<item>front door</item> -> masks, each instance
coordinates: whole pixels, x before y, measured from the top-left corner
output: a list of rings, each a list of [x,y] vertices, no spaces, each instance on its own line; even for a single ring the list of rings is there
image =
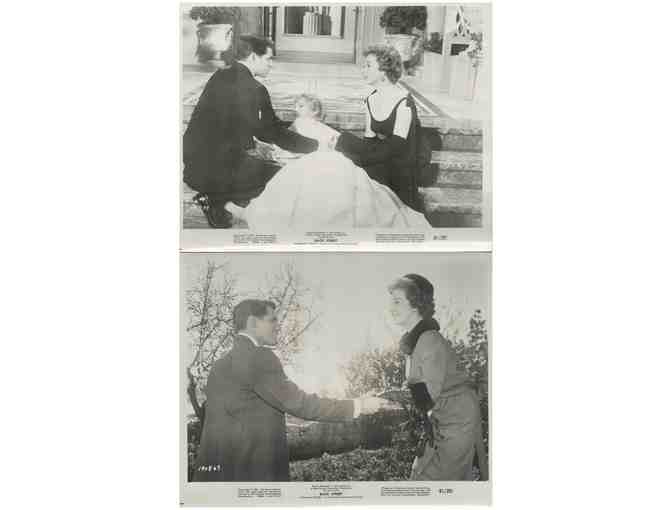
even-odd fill
[[[276,8],[275,25],[276,56],[280,60],[298,62],[323,63],[355,63],[355,43],[357,26],[358,6],[289,6]]]

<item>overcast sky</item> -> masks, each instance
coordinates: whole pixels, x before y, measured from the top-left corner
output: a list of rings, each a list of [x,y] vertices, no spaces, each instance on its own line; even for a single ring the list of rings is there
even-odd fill
[[[268,253],[236,253],[232,254],[182,254],[185,288],[189,288],[202,272],[208,260],[220,263],[228,260],[231,270],[237,275],[240,291],[254,293],[262,284],[266,275],[285,262],[293,262],[308,284],[321,287],[320,318],[314,328],[309,329],[304,338],[304,350],[295,358],[295,367],[287,367],[287,375],[304,390],[315,392],[326,390],[335,396],[343,393],[345,385],[341,367],[357,352],[376,346],[382,347],[396,345],[401,332],[390,323],[387,313],[388,298],[387,285],[397,277],[412,272],[422,274],[434,284],[436,307],[448,307],[462,313],[467,318],[478,308],[489,318],[490,258],[489,254],[439,253],[312,253],[296,254]]]

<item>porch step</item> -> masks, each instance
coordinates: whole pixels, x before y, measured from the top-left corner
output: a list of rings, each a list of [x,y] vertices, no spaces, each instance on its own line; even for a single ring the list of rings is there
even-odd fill
[[[274,59],[279,63],[285,62],[292,63],[309,63],[313,64],[317,62],[321,64],[353,64],[353,57],[352,53],[330,53],[310,51],[279,51]]]
[[[436,228],[478,228],[482,226],[481,200],[481,192],[476,190],[463,190],[452,188],[434,188],[420,188],[420,192],[426,207],[425,215],[432,226]],[[183,223],[185,229],[206,229],[210,228],[206,219],[199,207],[193,203],[192,199],[194,192],[185,193],[183,204]],[[234,228],[241,229],[248,228],[243,221],[234,221]],[[448,200],[448,204],[438,203]]]
[[[435,187],[428,187],[420,188],[420,192],[425,204],[426,212],[430,213],[436,211],[449,211],[454,213],[469,214],[480,214],[481,208],[482,193],[481,190],[475,190],[433,186]]]
[[[437,143],[441,143],[439,149],[450,151],[471,152],[483,152],[482,132],[480,129],[468,129],[450,128],[446,130],[441,130],[435,126],[436,118],[429,118],[425,120],[421,119],[421,123],[424,128],[434,131],[438,135]],[[327,113],[325,122],[336,129],[349,132],[361,138],[364,134],[364,115],[354,114],[335,114]],[[194,108],[193,106],[183,106],[183,115],[182,134],[185,130]],[[295,116],[294,112],[277,109],[278,118],[291,123]]]
[[[194,203],[193,198],[197,192],[192,189],[187,185],[183,183],[182,203],[183,223],[183,228],[188,229],[192,229],[211,228],[200,207]],[[247,228],[247,224],[241,220],[234,219],[232,228],[241,229]]]
[[[440,171],[437,181],[432,185],[420,187],[419,192],[424,206],[427,219],[433,227],[442,228],[450,228],[463,227],[476,228],[481,226],[482,212],[482,172],[477,170],[455,170],[444,166]],[[207,221],[199,207],[193,203],[193,196],[197,193],[184,184],[183,193],[183,219],[185,228],[209,228]],[[247,228],[245,222],[236,222],[233,228]]]
[[[479,190],[482,189],[482,172],[478,171],[465,171],[440,169],[439,174],[435,182],[435,186],[445,188],[450,187],[454,188]]]
[[[482,214],[479,208],[472,204],[469,208],[463,204],[455,203],[450,206],[438,206],[432,209],[426,210],[425,215],[432,226],[436,228],[480,228],[482,225]],[[206,229],[210,228],[208,223],[200,208],[189,201],[185,201],[183,205],[183,223],[185,229]],[[428,199],[427,202],[432,203],[431,197],[433,193],[430,188],[421,188],[421,194],[427,194]],[[245,222],[235,221],[233,228],[240,229],[248,228]]]
[[[476,228],[481,226],[483,172],[482,153],[451,151],[433,151],[431,164],[420,177],[420,193],[425,209],[426,215],[432,226],[441,228],[462,227]],[[185,228],[210,228],[200,208],[191,201],[196,192],[184,184],[183,191],[183,215]],[[246,228],[245,222],[237,222],[234,228]]]
[[[191,199],[195,193],[193,191],[188,197],[184,196],[182,210],[183,218],[183,228],[188,229],[206,229],[210,227],[202,211]]]
[[[478,228],[482,226],[482,190],[433,187],[427,187],[419,189],[425,208],[425,215],[432,226],[442,228]]]
[[[419,177],[419,185],[425,187],[452,187],[466,189],[482,189],[483,172],[482,171],[482,155],[479,153],[470,153],[455,151],[434,151],[432,154],[432,163],[427,167],[421,170],[421,174]]]
[[[432,128],[428,128],[430,135],[436,138],[432,142],[434,149],[446,151],[472,153],[482,153],[483,149],[482,132],[478,131],[467,130],[451,129],[444,133],[442,133]],[[332,125],[332,127],[348,132],[361,138],[365,137],[363,128],[358,127],[351,129],[343,129],[336,125]]]
[[[482,170],[483,166],[483,158],[481,153],[443,150],[436,150],[432,152],[432,163],[438,163],[448,168],[456,170]]]

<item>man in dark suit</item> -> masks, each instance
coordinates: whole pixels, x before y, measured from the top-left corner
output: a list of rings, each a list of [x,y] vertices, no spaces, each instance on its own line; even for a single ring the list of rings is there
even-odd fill
[[[244,300],[234,308],[233,319],[237,333],[232,349],[214,364],[209,375],[205,392],[207,400],[205,417],[193,481],[289,481],[289,454],[286,433],[285,413],[308,420],[319,421],[345,421],[355,419],[360,413],[367,414],[377,411],[385,403],[382,399],[371,397],[349,400],[328,399],[304,392],[288,379],[279,360],[271,349],[277,342],[278,325],[273,302],[259,300]]]
[[[228,200],[244,206],[253,198],[259,195],[279,167],[251,156],[246,152],[254,147],[253,136],[267,143],[274,143],[286,150],[298,153],[310,153],[318,148],[318,142],[288,130],[283,122],[275,115],[267,89],[256,80],[254,76],[265,77],[272,67],[272,45],[270,41],[253,36],[241,36],[236,46],[236,61],[230,67],[216,71],[208,81],[191,117],[183,139],[184,182],[200,193],[198,202],[202,207],[211,226],[218,228],[230,227],[232,217],[224,207]]]

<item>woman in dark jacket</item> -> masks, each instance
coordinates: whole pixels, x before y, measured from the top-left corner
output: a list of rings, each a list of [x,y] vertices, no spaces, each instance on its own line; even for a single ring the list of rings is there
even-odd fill
[[[483,444],[478,399],[464,372],[457,367],[456,356],[451,344],[439,333],[439,324],[434,318],[434,292],[432,284],[424,277],[414,274],[408,274],[392,283],[389,288],[392,302],[390,311],[394,321],[408,331],[401,337],[400,348],[406,357],[406,381],[417,409],[422,413],[425,432],[412,467],[411,480],[469,481],[473,479],[472,469],[477,447]],[[482,475],[485,475],[484,459],[479,455]]]

